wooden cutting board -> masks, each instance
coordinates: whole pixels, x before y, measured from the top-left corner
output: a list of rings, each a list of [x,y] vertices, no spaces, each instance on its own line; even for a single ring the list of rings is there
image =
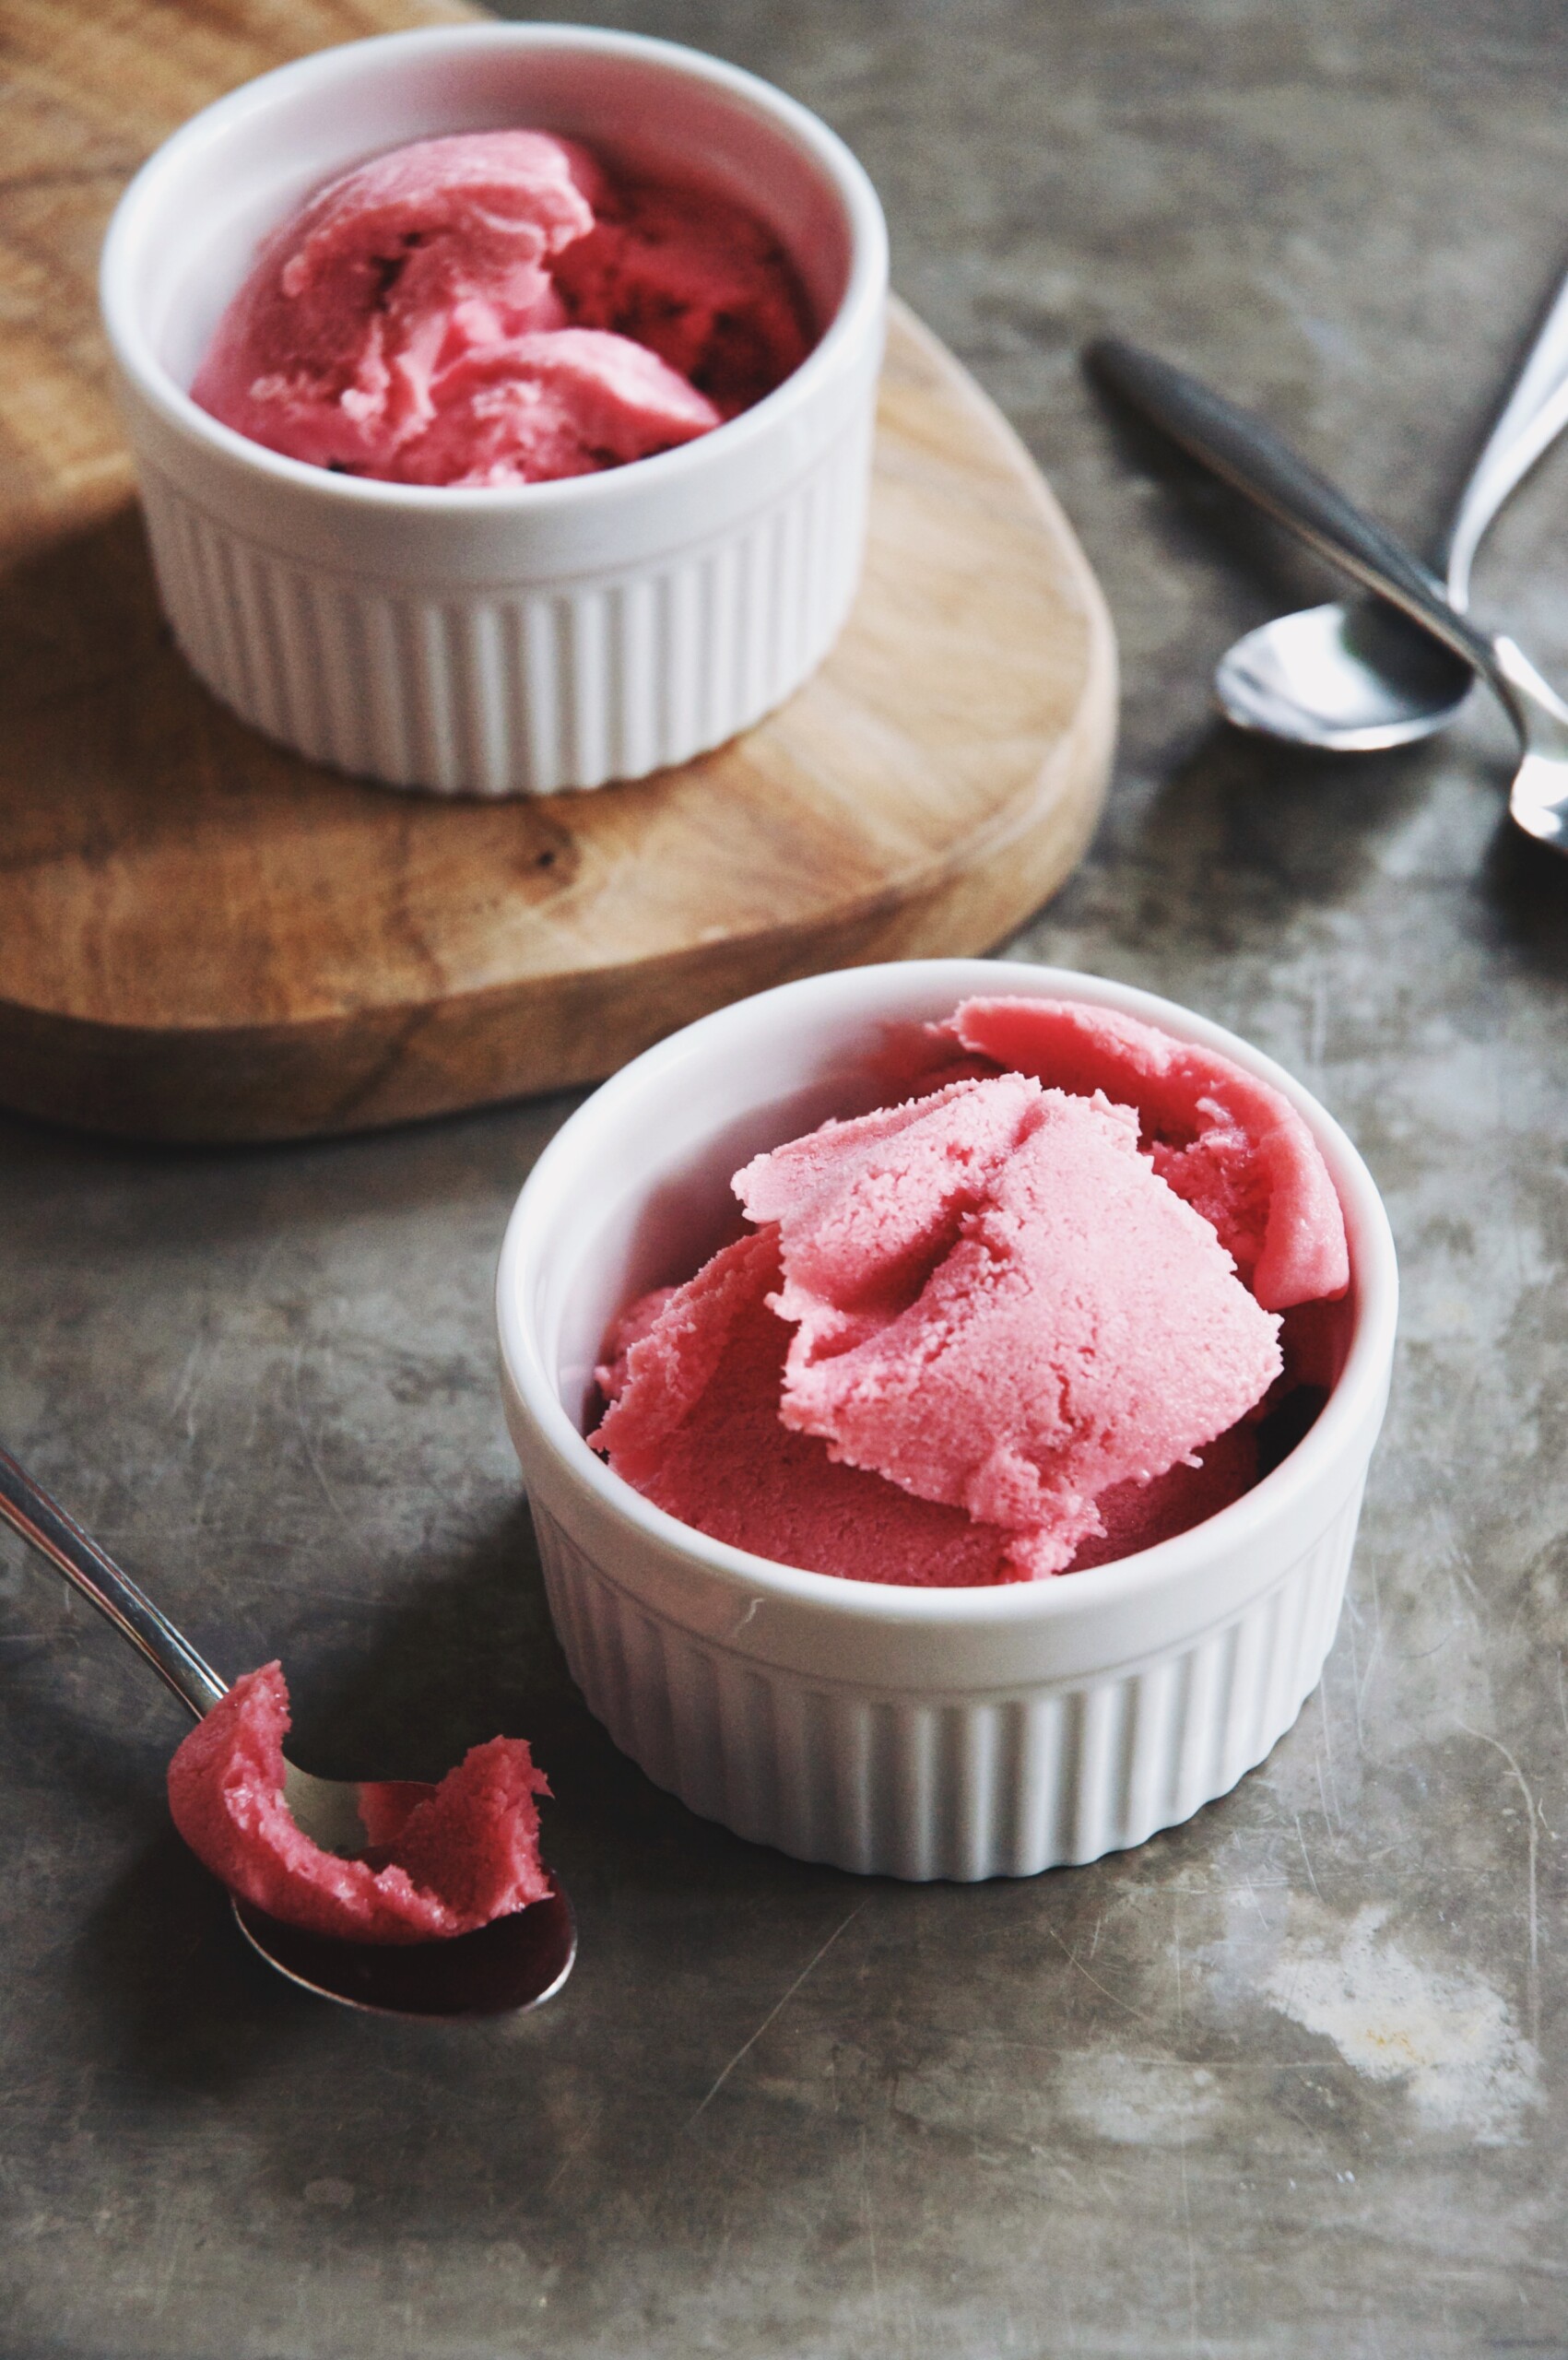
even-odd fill
[[[8,0],[11,165],[0,196],[0,1103],[30,1114],[134,1136],[184,1141],[277,1139],[377,1126],[599,1078],[673,1028],[737,996],[830,965],[992,948],[1057,887],[1085,846],[1103,795],[1114,726],[1114,643],[1098,584],[1049,490],[1005,421],[937,341],[895,304],[882,390],[867,578],[849,626],[823,669],[778,714],[715,754],[632,785],[513,803],[445,802],[347,779],[279,750],[230,716],[188,674],[159,618],[96,325],[92,276],[104,220],[128,171],[174,124],[237,80],[327,42],[461,12],[350,0]]]

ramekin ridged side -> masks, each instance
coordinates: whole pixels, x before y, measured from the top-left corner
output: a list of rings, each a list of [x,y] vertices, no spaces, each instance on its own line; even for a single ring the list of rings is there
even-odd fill
[[[304,59],[230,94],[167,142],[125,193],[104,249],[103,302],[162,603],[191,668],[245,721],[307,757],[395,785],[488,796],[548,793],[641,776],[718,746],[786,699],[819,664],[845,620],[861,572],[886,290],[886,236],[875,194],[848,150],[807,110],[743,72],[660,41],[567,27],[478,25],[386,36]],[[644,116],[680,155],[683,124],[742,195],[749,162],[782,213],[810,226],[822,336],[798,370],[755,407],[691,444],[597,476],[500,490],[408,487],[340,476],[282,457],[226,429],[191,402],[183,385],[256,237],[311,187],[368,154],[423,135],[529,118],[607,147]],[[174,225],[224,201],[228,173],[241,191],[215,240],[216,299],[164,254]]]
[[[143,463],[140,486],[161,599],[177,641],[196,675],[249,724],[316,761],[396,785],[497,796],[589,788],[683,761],[725,742],[785,700],[826,655],[847,615],[862,568],[870,425],[869,404],[857,424],[835,440],[801,478],[725,535],[650,563],[544,584],[429,594],[417,585],[377,583],[301,564],[205,513],[158,468]]]
[[[743,1836],[858,1872],[968,1881],[1087,1861],[1186,1819],[1266,1758],[1316,1683],[1338,1622],[1366,1471],[1386,1402],[1397,1300],[1393,1245],[1374,1183],[1333,1119],[1269,1059],[1186,1009],[1101,979],[1012,963],[942,960],[810,978],[719,1012],[637,1059],[563,1126],[518,1200],[497,1274],[503,1401],[528,1488],[551,1611],[574,1678],[614,1739],[655,1782]],[[835,1063],[858,1092],[884,1021],[938,1016],[976,990],[1076,997],[1115,1008],[1218,1048],[1288,1092],[1313,1127],[1339,1192],[1351,1244],[1353,1313],[1345,1365],[1316,1423],[1279,1467],[1220,1515],[1154,1549],[1075,1575],[985,1590],[920,1590],[843,1581],[771,1564],[708,1539],[657,1511],[589,1453],[574,1421],[605,1311],[659,1277],[676,1276],[721,1174],[831,1097]]]
[[[1245,1611],[1185,1646],[1093,1682],[1046,1682],[976,1693],[935,1688],[912,1694],[784,1673],[698,1637],[619,1587],[535,1499],[532,1509],[551,1612],[573,1679],[618,1746],[698,1814],[800,1858],[902,1879],[975,1881],[1088,1862],[1186,1820],[1267,1756],[1317,1683],[1339,1616],[1360,1504],[1358,1493],[1288,1570]]]

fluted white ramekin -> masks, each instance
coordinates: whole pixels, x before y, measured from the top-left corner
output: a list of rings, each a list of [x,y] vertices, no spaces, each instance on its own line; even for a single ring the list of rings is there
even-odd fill
[[[618,1744],[697,1812],[797,1857],[913,1879],[1029,1874],[1137,1844],[1228,1790],[1272,1749],[1317,1681],[1340,1611],[1366,1469],[1386,1403],[1395,1328],[1397,1270],[1387,1220],[1367,1168],[1332,1117],[1270,1060],[1220,1028],[1177,1006],[1104,979],[1007,962],[929,961],[827,974],[737,1003],[687,1028],[631,1063],[571,1117],[539,1160],[509,1221],[498,1274],[498,1315],[505,1410],[529,1492],[552,1613],[574,1678]],[[1220,1051],[1287,1094],[1318,1139],[1346,1213],[1352,1272],[1347,1358],[1322,1413],[1295,1450],[1242,1500],[1183,1535],[1119,1562],[1034,1584],[931,1591],[845,1581],[771,1563],[714,1540],[666,1515],[607,1469],[582,1439],[595,1360],[614,1315],[643,1289],[686,1276],[736,1222],[727,1179],[745,1160],[824,1119],[881,1102],[872,1066],[887,1020],[945,1017],[968,994],[1068,997],[1123,1010]]]
[[[162,598],[179,643],[198,676],[249,723],[310,757],[395,785],[493,796],[590,787],[689,759],[754,722],[800,685],[826,653],[849,609],[861,563],[887,275],[885,224],[870,182],[841,141],[810,112],[754,77],[690,50],[633,35],[559,26],[478,24],[389,35],[320,53],[246,84],[193,119],[152,157],[122,197],[104,247],[100,291]],[[771,224],[795,260],[823,332],[803,366],[754,408],[684,447],[593,477],[507,490],[407,487],[344,477],[278,455],[218,424],[187,396],[201,355],[263,238],[322,183],[367,157],[419,137],[516,124],[552,130],[735,196]]]

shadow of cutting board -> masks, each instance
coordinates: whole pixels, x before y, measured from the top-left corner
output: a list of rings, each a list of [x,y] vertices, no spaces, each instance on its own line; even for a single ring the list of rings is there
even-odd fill
[[[1045,485],[1001,417],[935,338],[894,304],[881,398],[867,575],[851,621],[823,669],[776,714],[719,751],[644,782],[502,804],[430,799],[345,778],[278,749],[231,717],[188,674],[159,618],[95,323],[92,276],[104,219],[128,171],[175,123],[231,84],[305,49],[459,12],[316,0],[242,0],[218,16],[200,0],[15,0],[15,167],[0,194],[0,294],[11,321],[0,355],[0,1103],[33,1115],[137,1137],[190,1141],[275,1139],[369,1127],[599,1078],[678,1024],[740,995],[830,965],[989,949],[1046,899],[1082,853],[1104,794],[1115,715],[1114,638],[1094,577]]]

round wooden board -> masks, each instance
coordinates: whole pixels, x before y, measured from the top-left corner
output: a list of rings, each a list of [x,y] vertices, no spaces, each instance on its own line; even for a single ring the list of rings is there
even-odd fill
[[[850,623],[824,667],[788,704],[742,738],[683,768],[591,793],[496,804],[401,794],[308,765],[246,729],[196,685],[161,625],[123,458],[111,441],[90,328],[70,348],[13,341],[0,389],[0,1103],[78,1126],[169,1141],[261,1140],[369,1127],[597,1079],[673,1028],[733,997],[828,965],[989,949],[1047,898],[1081,854],[1101,805],[1112,750],[1115,687],[1112,628],[1089,565],[1023,446],[951,356],[895,303],[884,371],[867,574]],[[63,214],[58,231],[0,242],[0,277],[22,298],[40,242],[80,262],[84,238]],[[103,143],[114,92],[88,86],[88,16],[67,8],[82,38],[64,52],[91,136]],[[185,111],[203,95],[147,82],[147,103]],[[39,32],[52,108],[63,84]],[[66,310],[83,310],[87,280],[76,271]]]

